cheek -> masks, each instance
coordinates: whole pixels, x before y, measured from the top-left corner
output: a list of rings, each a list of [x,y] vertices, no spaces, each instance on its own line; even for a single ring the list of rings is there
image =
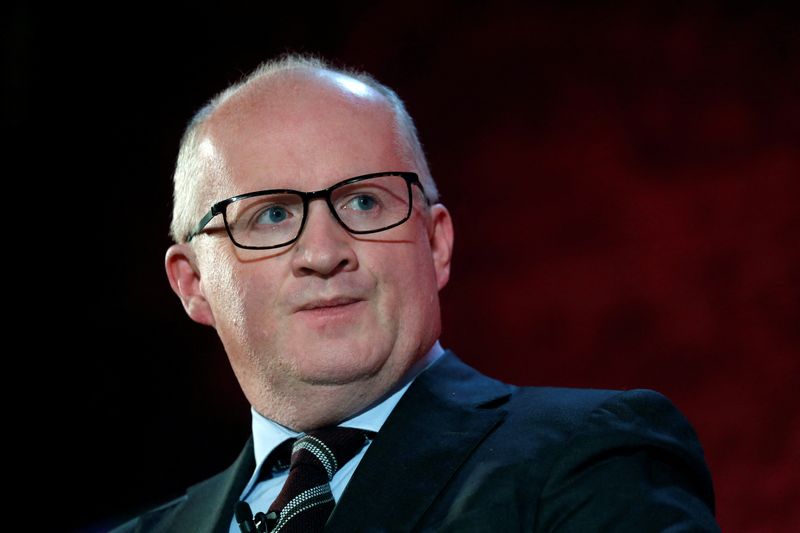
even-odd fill
[[[222,333],[236,323],[241,322],[245,309],[243,295],[247,292],[236,276],[232,275],[231,269],[219,268],[214,269],[209,275],[205,276],[204,282],[206,287],[206,293],[215,316],[215,320],[218,331]]]
[[[270,276],[269,269],[264,265],[248,265],[236,272],[235,277],[236,290],[233,296],[240,302],[239,309],[245,313],[242,319],[249,321],[248,328],[255,332],[269,327],[274,324],[276,311],[276,295],[280,293],[280,287],[274,276]]]
[[[385,253],[375,268],[384,297],[383,305],[385,313],[396,319],[400,319],[400,326],[425,320],[429,301],[436,298],[438,292],[431,254],[426,242],[418,242],[407,246],[395,244],[388,244],[394,253]]]
[[[255,263],[243,263],[221,253],[215,262],[211,265],[205,278],[207,293],[214,313],[218,331],[221,336],[228,337],[232,334],[242,342],[256,322],[262,326],[270,321],[263,320],[270,306],[269,295],[276,294],[262,265]]]

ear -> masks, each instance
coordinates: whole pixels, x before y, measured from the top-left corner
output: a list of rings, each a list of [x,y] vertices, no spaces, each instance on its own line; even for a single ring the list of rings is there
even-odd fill
[[[215,323],[212,310],[208,301],[205,296],[201,282],[201,278],[193,248],[187,244],[175,244],[168,249],[165,260],[165,266],[170,285],[181,301],[186,312],[193,321],[214,327]]]
[[[454,240],[454,232],[451,217],[446,207],[441,204],[436,204],[431,207],[431,223],[429,233],[429,240],[432,253],[438,288],[440,290],[446,285],[449,279]]]

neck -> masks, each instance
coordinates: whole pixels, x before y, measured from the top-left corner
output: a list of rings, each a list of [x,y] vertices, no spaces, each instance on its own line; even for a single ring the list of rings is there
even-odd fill
[[[384,368],[382,372],[368,378],[344,384],[313,384],[296,381],[283,387],[261,388],[259,397],[249,398],[254,408],[259,414],[295,431],[302,432],[336,424],[360,414],[378,404],[403,387],[445,353],[437,342],[424,356],[418,357],[410,367],[398,369]]]
[[[263,397],[251,402],[257,413],[297,432],[305,432],[323,427],[335,425],[368,409],[396,390],[396,387],[384,387],[371,383],[358,382],[344,385],[321,385],[299,384],[292,388],[288,394],[281,394],[274,391],[265,392]]]

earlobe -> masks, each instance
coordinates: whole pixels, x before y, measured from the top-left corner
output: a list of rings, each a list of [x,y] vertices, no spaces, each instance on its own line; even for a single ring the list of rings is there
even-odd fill
[[[186,312],[192,320],[204,325],[215,326],[213,313],[202,289],[200,272],[197,268],[194,250],[187,244],[177,244],[171,246],[167,251],[165,259],[165,266],[170,285],[181,301]]]
[[[446,207],[441,204],[436,204],[431,207],[431,228],[429,234],[430,244],[437,281],[438,289],[441,290],[447,283],[449,279],[451,262],[454,242],[454,231],[450,214]]]

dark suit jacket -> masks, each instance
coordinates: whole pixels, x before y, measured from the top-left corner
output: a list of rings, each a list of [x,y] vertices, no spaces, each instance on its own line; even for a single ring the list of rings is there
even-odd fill
[[[449,353],[416,379],[385,423],[359,465],[330,518],[325,531],[340,532],[391,531],[503,532],[518,531],[719,531],[713,516],[713,489],[700,444],[688,422],[667,399],[655,392],[641,390],[625,392],[511,386],[483,376]],[[228,532],[234,505],[255,467],[251,441],[228,470],[189,489],[185,495],[122,526],[118,532]]]

